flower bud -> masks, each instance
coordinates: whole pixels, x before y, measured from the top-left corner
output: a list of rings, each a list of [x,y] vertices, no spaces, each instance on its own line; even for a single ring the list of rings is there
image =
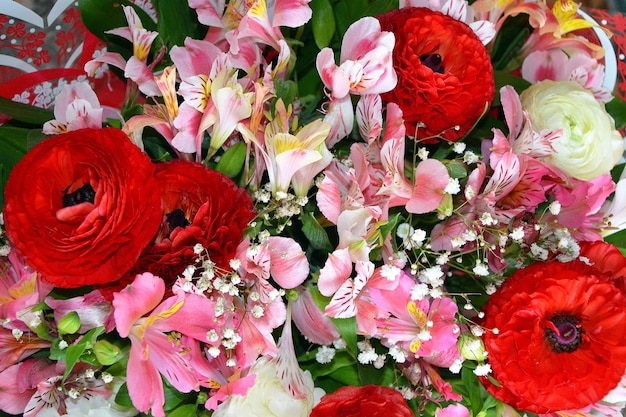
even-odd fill
[[[71,311],[59,320],[58,325],[58,330],[59,334],[74,334],[79,330],[81,323],[80,317],[76,311]]]
[[[480,361],[484,361],[487,357],[487,353],[484,346],[483,341],[479,338],[467,333],[464,333],[460,335],[458,342],[458,348],[460,352],[463,357],[469,360]]]
[[[111,365],[115,363],[121,352],[119,348],[115,345],[105,340],[98,340],[93,347],[93,351],[99,363],[103,365]]]

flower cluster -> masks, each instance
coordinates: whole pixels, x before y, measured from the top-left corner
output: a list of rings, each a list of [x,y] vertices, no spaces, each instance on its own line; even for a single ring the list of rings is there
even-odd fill
[[[153,0],[151,6],[110,1],[118,27],[103,24],[96,1],[79,3],[86,26],[110,48],[86,63],[87,81],[70,82],[56,98],[53,111],[30,108],[26,120],[15,110],[3,127],[29,144],[12,166],[4,190],[0,237],[0,411],[29,417],[54,415],[171,416],[412,416],[455,417],[532,414],[551,416],[619,415],[626,404],[626,179],[623,174],[623,99],[614,96],[603,57],[611,53],[597,38],[610,36],[569,0],[547,4],[543,1],[307,0],[246,1]],[[122,77],[126,100],[120,109],[103,108],[89,81],[101,76]]]

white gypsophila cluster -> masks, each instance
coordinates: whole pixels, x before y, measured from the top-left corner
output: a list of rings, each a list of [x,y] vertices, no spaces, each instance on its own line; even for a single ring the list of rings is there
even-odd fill
[[[461,370],[463,365],[463,360],[459,358],[458,358],[454,360],[454,361],[449,367],[448,369],[453,373],[456,374],[460,373]]]
[[[418,277],[419,281],[427,284],[433,288],[437,288],[443,286],[444,282],[444,275],[441,265],[436,265],[431,267],[425,268],[418,272]]]
[[[347,344],[343,338],[339,338],[333,341],[333,345],[335,349],[345,349],[347,346]]]
[[[422,283],[417,283],[412,287],[411,292],[411,296],[410,296],[412,301],[419,301],[425,298],[430,292],[430,288],[426,284]]]
[[[357,343],[357,346],[360,352],[357,357],[357,359],[360,363],[364,365],[373,363],[378,357],[378,355],[368,340],[364,340]]]
[[[490,372],[491,374],[492,370],[490,364],[478,364],[474,370],[473,372],[478,376],[487,376]]]
[[[458,154],[462,154],[465,150],[466,148],[466,144],[463,142],[455,142],[453,145],[453,151]]]
[[[444,190],[444,192],[449,194],[454,195],[458,194],[461,190],[460,181],[456,178],[450,178],[449,181]]]
[[[335,349],[328,346],[320,346],[317,351],[315,357],[317,362],[321,364],[325,364],[330,363],[333,359],[335,355],[336,351]]]
[[[393,358],[396,363],[404,363],[406,360],[408,356],[408,352],[399,346],[395,344],[389,348],[389,355]]]
[[[429,152],[426,148],[422,147],[418,149],[417,156],[422,160],[424,160],[428,159],[429,153]]]
[[[464,153],[463,157],[463,161],[467,164],[472,164],[476,163],[480,161],[480,157],[470,150],[469,150]]]
[[[473,269],[472,268],[473,273],[479,276],[487,276],[490,274],[488,266],[485,262],[480,260],[476,260],[476,263]]]

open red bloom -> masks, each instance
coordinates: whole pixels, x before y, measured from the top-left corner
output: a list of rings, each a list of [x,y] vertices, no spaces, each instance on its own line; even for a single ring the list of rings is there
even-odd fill
[[[28,152],[12,171],[6,187],[4,212],[7,235],[24,257],[27,263],[40,273],[45,280],[59,287],[72,288],[99,283],[114,282],[135,263],[139,255],[158,230],[162,215],[158,184],[154,178],[155,166],[145,154],[131,142],[121,130],[108,128],[104,129],[82,129],[46,139]]]
[[[340,388],[333,393],[324,395],[319,403],[312,410],[310,417],[376,417],[380,416],[393,417],[414,417],[414,414],[407,404],[401,393],[393,389],[377,385],[368,385],[363,387],[345,386]]]
[[[392,31],[397,39],[393,53],[393,65],[398,77],[397,87],[381,97],[386,102],[394,102],[402,108],[407,134],[431,143],[439,137],[449,141],[457,141],[465,135],[486,110],[492,101],[495,93],[495,82],[489,53],[468,25],[440,12],[418,7],[406,7],[378,16],[383,31]]]
[[[484,326],[488,329],[484,337],[494,378],[501,386],[494,385],[487,377],[481,380],[489,392],[499,399],[519,409],[539,413],[546,413],[578,409],[599,401],[618,384],[626,370],[626,328],[623,324],[626,319],[626,296],[613,284],[611,276],[580,261],[564,263],[563,262],[537,263],[516,272],[490,298],[485,310]]]
[[[178,160],[157,164],[156,178],[160,185],[165,216],[161,229],[153,243],[144,250],[133,270],[138,272],[151,272],[172,284],[188,265],[193,265],[198,255],[193,252],[194,246],[200,242],[207,250],[210,258],[217,268],[229,269],[229,261],[234,258],[237,247],[243,239],[243,231],[256,215],[251,197],[244,188],[238,187],[230,178],[199,163]]]

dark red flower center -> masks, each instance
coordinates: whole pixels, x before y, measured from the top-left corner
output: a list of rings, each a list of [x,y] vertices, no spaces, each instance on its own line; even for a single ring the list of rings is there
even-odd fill
[[[63,208],[64,207],[74,206],[86,202],[94,203],[96,194],[92,186],[88,183],[69,194],[67,191],[69,188],[65,190],[62,199]]]
[[[557,314],[548,320],[544,332],[544,337],[551,347],[553,351],[557,353],[568,352],[568,353],[576,351],[582,342],[582,329],[578,319],[574,316],[567,314]]]
[[[422,55],[419,59],[422,64],[430,68],[434,72],[442,74],[444,73],[444,68],[442,64],[442,58],[440,54],[435,53],[435,54]]]
[[[190,223],[185,216],[183,210],[177,208],[171,212],[167,214],[166,213],[167,221],[169,225],[169,230],[171,231],[178,227],[184,228],[190,224]]]

